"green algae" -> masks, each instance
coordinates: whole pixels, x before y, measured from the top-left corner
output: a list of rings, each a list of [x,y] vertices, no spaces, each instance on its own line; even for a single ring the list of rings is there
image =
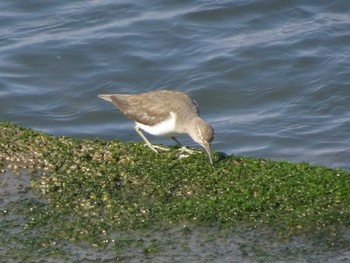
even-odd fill
[[[64,137],[56,137],[9,123],[3,121],[0,125],[0,168],[3,173],[9,170],[19,172],[24,169],[31,172],[31,189],[40,194],[41,201],[29,200],[23,208],[27,217],[25,228],[29,230],[44,227],[49,234],[39,240],[28,240],[34,248],[46,249],[54,246],[55,240],[86,241],[96,246],[105,246],[115,241],[111,233],[121,230],[164,228],[177,225],[234,227],[243,225],[249,228],[273,228],[281,239],[293,235],[314,233],[331,238],[339,235],[340,230],[349,226],[350,218],[350,173],[346,171],[302,163],[278,162],[256,158],[236,156],[228,156],[222,153],[214,153],[215,164],[211,166],[205,153],[198,151],[186,158],[181,158],[177,149],[156,154],[140,143],[122,143],[118,141],[106,141],[98,139],[80,140]],[[143,248],[145,254],[155,253],[158,249],[155,241]]]

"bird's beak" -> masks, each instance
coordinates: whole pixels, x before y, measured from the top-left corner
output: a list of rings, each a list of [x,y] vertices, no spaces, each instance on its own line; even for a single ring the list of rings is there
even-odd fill
[[[207,144],[203,145],[203,146],[207,153],[209,158],[210,163],[213,164],[213,162],[211,152],[211,148],[210,144]]]

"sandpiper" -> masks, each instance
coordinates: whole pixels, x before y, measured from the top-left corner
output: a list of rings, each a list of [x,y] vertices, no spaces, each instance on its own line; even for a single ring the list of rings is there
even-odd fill
[[[141,131],[141,129],[155,136],[164,136],[171,137],[174,141],[180,145],[179,141],[174,136],[187,133],[194,141],[203,146],[207,153],[211,164],[213,163],[211,153],[211,141],[213,140],[214,132],[212,126],[200,118],[197,103],[186,94],[182,92],[173,90],[157,90],[138,94],[99,94],[98,97],[111,102],[122,112],[128,117],[136,123],[135,129],[147,144],[153,151],[158,152],[157,149],[166,150],[168,149],[151,144]]]

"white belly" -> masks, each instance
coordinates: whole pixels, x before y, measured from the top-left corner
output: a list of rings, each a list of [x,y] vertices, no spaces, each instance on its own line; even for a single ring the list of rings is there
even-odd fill
[[[149,126],[136,122],[137,126],[148,133],[157,136],[162,136],[171,137],[177,134],[175,130],[175,124],[176,120],[175,113],[171,112],[170,114],[171,116],[169,119],[158,124],[153,126]]]

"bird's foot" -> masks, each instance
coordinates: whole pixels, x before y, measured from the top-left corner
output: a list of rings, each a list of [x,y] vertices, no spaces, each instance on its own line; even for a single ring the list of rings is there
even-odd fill
[[[180,154],[178,156],[179,159],[186,158],[190,156],[190,155],[194,153],[194,150],[192,150],[184,146],[182,146],[182,147],[178,149],[178,150]]]
[[[190,149],[185,146],[182,146],[182,147],[178,149],[181,153],[185,153],[192,154],[194,153],[194,151]]]
[[[146,142],[145,146],[147,146],[155,152],[158,153],[158,150],[165,151],[169,151],[169,149],[161,146],[151,144],[147,144]]]
[[[168,151],[171,149],[157,145],[152,145],[154,148],[162,151]]]

